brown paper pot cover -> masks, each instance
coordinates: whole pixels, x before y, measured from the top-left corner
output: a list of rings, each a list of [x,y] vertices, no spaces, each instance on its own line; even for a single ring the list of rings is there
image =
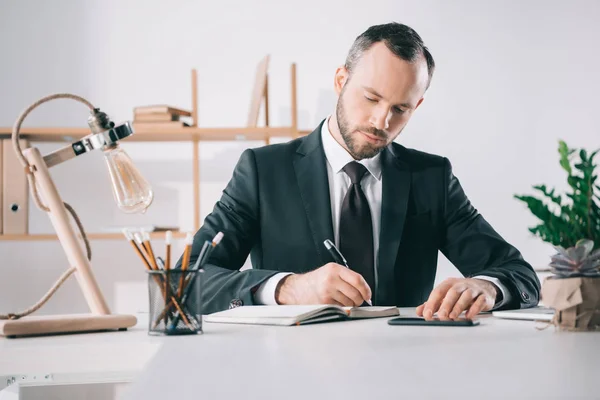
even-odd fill
[[[600,330],[600,278],[579,277],[561,279],[551,278],[547,278],[542,286],[542,299],[545,305],[556,310],[556,312],[553,320],[553,324],[561,329],[566,330],[586,331],[591,330]]]

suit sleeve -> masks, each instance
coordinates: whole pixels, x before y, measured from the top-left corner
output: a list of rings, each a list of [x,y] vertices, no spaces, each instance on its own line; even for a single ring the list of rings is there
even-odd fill
[[[539,302],[540,283],[533,269],[523,258],[518,250],[504,240],[478,212],[472,205],[465,194],[458,180],[452,173],[452,167],[448,159],[444,159],[445,194],[444,209],[444,231],[442,237],[441,251],[461,272],[465,277],[472,277],[478,275],[484,275],[496,278],[510,291],[511,301],[505,304],[500,308],[527,308],[535,306]]]
[[[253,305],[253,291],[264,281],[280,271],[275,271],[252,269],[240,271],[260,234],[258,182],[255,156],[252,150],[248,149],[241,156],[234,170],[232,177],[212,212],[206,218],[203,225],[194,236],[190,260],[190,266],[194,265],[205,241],[211,241],[218,232],[224,232],[224,237],[219,245],[215,247],[204,268],[202,287],[202,312],[206,314],[227,309],[232,300],[241,300],[243,305]],[[180,268],[182,259],[180,258],[175,268]]]

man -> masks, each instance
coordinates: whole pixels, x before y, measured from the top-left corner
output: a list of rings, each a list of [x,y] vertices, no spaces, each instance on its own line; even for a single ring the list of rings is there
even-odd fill
[[[311,134],[287,143],[246,150],[242,155],[220,200],[195,236],[191,259],[194,264],[204,242],[221,230],[226,236],[205,265],[204,312],[209,313],[241,305],[266,304],[335,304],[357,306],[368,300],[377,305],[417,306],[417,313],[430,321],[435,313],[444,320],[457,318],[464,311],[468,319],[483,311],[500,308],[522,308],[534,306],[538,301],[540,284],[531,266],[524,261],[519,252],[500,237],[468,201],[446,158],[408,149],[394,142],[422,101],[434,72],[434,60],[419,35],[407,25],[391,23],[371,27],[357,38],[349,52],[345,65],[336,69],[334,85],[338,98],[336,111]],[[439,248],[466,278],[449,278],[433,290]],[[326,239],[332,240],[346,258],[350,269],[336,263],[323,244]],[[239,272],[250,253],[253,269]]]

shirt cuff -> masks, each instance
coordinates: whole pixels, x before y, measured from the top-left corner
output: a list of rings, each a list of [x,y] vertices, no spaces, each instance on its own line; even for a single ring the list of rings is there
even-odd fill
[[[278,273],[267,280],[260,285],[256,291],[253,296],[254,301],[256,304],[267,305],[278,305],[278,304],[275,298],[275,292],[280,281],[287,276],[293,273]]]
[[[474,279],[479,279],[488,281],[495,285],[500,291],[502,295],[502,300],[494,305],[491,311],[495,310],[507,303],[511,300],[511,295],[507,288],[501,283],[499,279],[483,275],[471,277]]]

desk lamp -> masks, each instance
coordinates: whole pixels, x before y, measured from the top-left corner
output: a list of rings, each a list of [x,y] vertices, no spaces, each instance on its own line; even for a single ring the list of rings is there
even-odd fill
[[[136,324],[136,316],[111,314],[93,273],[90,261],[91,257],[90,245],[82,225],[73,208],[62,200],[49,172],[50,168],[93,150],[103,150],[109,171],[115,199],[119,208],[126,213],[144,212],[151,203],[153,198],[151,187],[134,166],[129,157],[119,146],[118,142],[134,133],[129,121],[117,126],[106,115],[86,100],[78,96],[70,94],[55,94],[41,99],[23,111],[13,127],[12,143],[18,158],[24,166],[34,201],[39,208],[48,213],[71,268],[66,271],[42,299],[32,307],[20,313],[0,315],[0,336],[13,337],[46,334],[84,332],[104,330],[124,330]],[[31,111],[43,103],[59,98],[76,100],[86,105],[92,111],[87,121],[92,133],[43,157],[36,147],[21,149],[19,141],[19,131],[24,120]],[[28,316],[44,305],[66,279],[74,272],[91,313],[83,314]],[[71,214],[78,227],[87,252],[85,252],[71,223],[67,211]],[[87,182],[72,182],[84,189]]]

